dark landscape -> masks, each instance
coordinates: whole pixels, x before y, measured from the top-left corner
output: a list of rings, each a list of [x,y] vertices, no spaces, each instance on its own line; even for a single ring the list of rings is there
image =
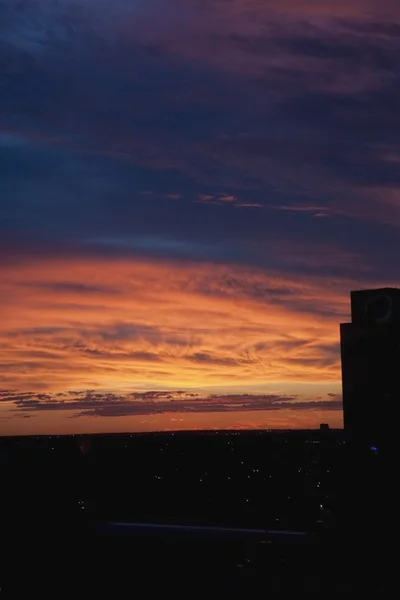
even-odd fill
[[[10,495],[14,511],[18,514],[18,498],[22,505],[20,509],[25,515],[30,511],[33,517],[43,512],[61,516],[66,508],[87,514],[95,520],[146,522],[272,529],[301,531],[315,529],[322,519],[335,516],[338,484],[341,474],[343,450],[343,432],[321,433],[317,431],[257,432],[206,432],[100,435],[83,438],[79,436],[66,436],[3,438],[0,443],[2,462],[10,482],[6,496]],[[41,504],[41,496],[45,489],[46,505]]]
[[[243,583],[279,593],[299,590],[340,592],[352,589],[355,571],[348,557],[351,552],[350,537],[340,539],[340,522],[344,499],[345,445],[342,431],[203,432],[2,438],[0,442],[3,478],[2,513],[9,546],[18,549],[18,570],[23,563],[25,576],[22,580],[12,569],[13,561],[3,563],[6,597],[15,597],[30,590],[51,595],[62,586],[66,591],[79,585],[81,591],[108,590],[113,594],[133,590],[140,580],[150,589],[182,589],[192,577],[198,584],[227,586]],[[195,529],[146,528],[109,525],[122,523],[199,526]],[[212,535],[207,527],[242,529],[234,533],[218,528]]]

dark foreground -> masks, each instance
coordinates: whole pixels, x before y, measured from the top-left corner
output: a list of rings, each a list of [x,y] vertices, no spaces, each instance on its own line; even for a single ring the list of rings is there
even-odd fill
[[[315,432],[258,432],[228,433],[220,432],[92,436],[88,441],[78,437],[0,439],[0,456],[4,477],[8,482],[4,500],[9,502],[9,509],[18,515],[68,514],[72,510],[89,514],[97,520],[160,522],[177,524],[278,529],[303,531],[317,528],[321,519],[334,518],[337,511],[338,489],[342,475],[344,445],[341,432],[332,432],[325,436]]]
[[[382,508],[371,501],[377,480],[368,488],[359,489],[355,465],[349,465],[340,433],[303,433],[220,435],[214,434],[93,437],[89,445],[73,438],[1,440],[2,474],[2,533],[1,594],[3,598],[111,596],[115,598],[159,592],[187,595],[204,587],[211,593],[221,590],[236,591],[239,585],[256,593],[286,595],[290,592],[321,592],[327,597],[362,591],[385,593],[396,570],[391,564],[393,535],[390,518],[375,518]],[[138,522],[138,526],[109,526],[121,522]],[[258,529],[255,533],[231,530],[239,528]],[[145,527],[146,523],[159,523],[160,527]]]
[[[394,574],[389,564],[384,564],[380,555],[373,557],[374,547],[367,548],[359,541],[351,547],[347,539],[269,540],[267,535],[264,541],[211,539],[174,535],[169,532],[154,534],[115,535],[96,532],[96,528],[85,532],[70,531],[57,533],[55,524],[52,534],[36,531],[36,537],[31,538],[24,533],[15,537],[13,542],[18,550],[3,564],[2,585],[2,598],[40,597],[46,598],[99,596],[103,597],[122,598],[160,593],[178,596],[196,593],[233,593],[239,589],[254,594],[285,596],[290,593],[323,593],[325,597],[338,597],[347,592],[359,593],[363,592],[384,594],[390,591]]]

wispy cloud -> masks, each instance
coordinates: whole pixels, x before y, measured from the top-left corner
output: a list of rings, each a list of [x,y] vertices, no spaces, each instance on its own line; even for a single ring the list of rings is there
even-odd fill
[[[229,379],[245,384],[256,381],[299,380],[337,380],[339,376],[337,340],[337,323],[347,315],[346,299],[336,285],[311,284],[301,279],[289,281],[263,271],[236,269],[199,264],[194,273],[190,267],[172,263],[91,260],[87,262],[67,259],[57,261],[37,259],[3,271],[0,302],[4,319],[1,329],[0,371],[7,386],[31,385],[32,380],[43,386],[64,389],[68,385],[86,385],[87,378],[96,378],[100,387],[125,386],[131,380],[161,383],[179,381],[184,385],[224,384]]]
[[[100,417],[120,417],[134,415],[151,415],[171,413],[212,413],[291,410],[296,411],[334,411],[343,409],[341,400],[332,399],[309,401],[301,401],[294,396],[282,396],[271,394],[257,395],[247,394],[207,396],[179,391],[158,391],[154,392],[133,393],[121,395],[88,392],[59,394],[56,396],[32,393],[19,395],[18,393],[0,394],[0,399],[15,406],[15,410],[33,413],[37,411],[69,411],[75,417],[95,416]]]

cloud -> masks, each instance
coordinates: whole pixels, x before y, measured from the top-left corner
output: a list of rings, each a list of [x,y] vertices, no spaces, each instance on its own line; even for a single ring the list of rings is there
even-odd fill
[[[397,39],[393,32],[393,19],[374,23],[360,19],[360,8],[349,11],[331,3],[321,11],[316,4],[301,3],[294,9],[256,3],[250,13],[248,3],[237,4],[234,10],[210,1],[200,15],[192,3],[175,2],[163,17],[166,29],[142,27],[136,41],[132,41],[141,21],[161,24],[158,4],[129,8],[127,4],[104,2],[93,15],[93,6],[88,4],[77,13],[71,10],[45,10],[47,3],[23,3],[9,18],[26,22],[67,21],[72,33],[61,46],[56,34],[43,46],[49,50],[36,59],[35,81],[48,90],[49,110],[42,112],[43,94],[37,84],[38,97],[25,98],[12,78],[6,85],[7,125],[25,122],[20,145],[11,150],[9,141],[6,192],[13,194],[13,211],[8,216],[18,230],[24,218],[42,238],[50,235],[77,240],[93,238],[93,211],[97,211],[96,237],[110,251],[114,243],[143,254],[153,245],[153,252],[254,263],[271,251],[264,246],[259,253],[249,252],[245,231],[252,229],[252,237],[261,245],[266,233],[279,240],[285,231],[309,240],[318,248],[319,232],[312,224],[297,220],[306,199],[318,200],[324,195],[324,208],[338,218],[325,227],[334,245],[339,241],[355,249],[360,238],[367,240],[367,230],[358,224],[358,234],[342,241],[343,216],[379,220],[392,226],[399,222],[397,206],[387,201],[382,186],[398,186],[396,166],[388,157],[398,154],[396,130],[398,122],[396,108],[389,99],[395,97],[398,78]],[[284,220],[267,214],[255,217],[214,212],[230,206],[220,198],[237,198],[237,206],[250,209],[263,207],[265,196],[273,207],[292,206]],[[151,201],[138,202],[139,195],[154,182],[158,189]],[[25,206],[25,185],[32,189],[32,176],[39,197]],[[68,88],[68,107],[64,101],[63,80],[75,79],[77,84]],[[173,193],[180,209],[170,209],[165,201]],[[183,21],[191,35],[175,36]],[[139,65],[134,78],[125,57]],[[262,77],[252,71],[257,53]],[[346,87],[336,79],[345,78],[349,86],[360,85],[363,91]],[[154,74],[154,83],[148,86],[143,72]],[[30,76],[21,66],[20,76],[26,83]],[[221,45],[223,52],[215,53],[211,41]],[[311,22],[316,15],[327,17],[324,22]],[[224,57],[224,64],[215,64],[217,54]],[[231,241],[223,225],[228,218]],[[194,205],[194,198],[209,198]],[[381,7],[374,7],[383,20]],[[50,200],[57,193],[57,206]],[[281,17],[271,20],[272,12]],[[15,45],[4,51],[15,52]]]
[[[294,396],[282,396],[271,394],[257,395],[247,394],[208,396],[202,396],[181,391],[159,391],[155,392],[133,393],[126,396],[121,396],[110,394],[93,393],[79,394],[77,398],[60,399],[33,393],[29,400],[25,396],[11,395],[10,400],[16,405],[16,410],[33,412],[38,411],[66,411],[73,412],[74,417],[92,416],[103,417],[119,417],[133,415],[146,415],[184,413],[219,413],[241,411],[260,411],[293,410],[298,411],[313,410],[324,411],[341,410],[342,405],[340,400],[306,401],[300,401]]]
[[[37,74],[42,81],[50,69],[61,85],[52,85],[50,92],[51,110],[47,114],[59,127],[63,118],[62,84],[57,66],[80,83],[69,89],[69,127],[75,131],[74,139],[89,150],[120,158],[126,156],[130,162],[144,161],[149,165],[164,168],[175,164],[191,174],[195,171],[205,179],[217,156],[219,164],[213,175],[227,171],[226,158],[214,155],[212,160],[202,150],[202,138],[231,137],[232,123],[240,117],[241,133],[233,138],[234,143],[257,127],[262,140],[261,122],[269,115],[265,146],[274,152],[276,132],[280,132],[286,157],[279,154],[280,169],[269,173],[262,166],[242,164],[241,185],[252,176],[269,179],[269,184],[286,188],[290,177],[310,189],[313,184],[297,180],[306,177],[301,169],[294,174],[287,159],[318,160],[318,149],[309,134],[320,132],[319,149],[326,147],[322,126],[335,125],[338,154],[350,139],[347,126],[360,127],[365,109],[372,111],[375,119],[382,115],[378,99],[388,100],[398,80],[398,43],[394,31],[395,23],[381,7],[374,6],[371,10],[374,20],[361,18],[365,2],[358,5],[357,11],[348,11],[344,5],[324,4],[323,11],[308,2],[279,8],[265,3],[241,3],[234,8],[223,8],[220,2],[208,2],[200,13],[193,3],[175,2],[168,9],[152,2],[146,7],[121,3],[105,2],[93,12],[93,6],[88,4],[76,11],[77,3],[69,3],[68,9],[46,10],[47,2],[23,3],[8,18],[21,25],[20,40],[26,39],[26,21],[33,23],[28,32],[48,30],[47,22],[60,23],[72,33],[67,38],[56,28],[44,46],[48,51],[37,61]],[[284,123],[290,116],[290,103],[309,106],[309,115],[299,114],[290,133]],[[240,93],[239,84],[254,91],[252,111],[254,118],[243,112],[246,95]],[[142,78],[144,63],[147,71],[158,75],[158,85],[148,87]],[[127,64],[127,56],[143,66],[134,78]],[[43,101],[41,95],[24,106],[24,116]],[[214,82],[213,97],[206,92],[203,84],[206,76]],[[390,132],[369,127],[369,135],[378,138]],[[124,114],[131,124],[130,131],[123,127],[119,114]],[[223,84],[236,91],[234,97],[223,94]],[[106,97],[101,93],[107,83],[113,81]],[[354,145],[358,154],[364,147],[355,138]],[[380,160],[381,150],[377,146],[373,164]],[[230,163],[228,170],[233,182],[235,165]],[[113,103],[118,103],[119,112],[107,110]],[[102,71],[92,68],[102,57]],[[167,79],[174,91],[166,94]],[[14,110],[16,89],[11,86]],[[186,35],[178,34],[184,22]],[[369,92],[370,96],[358,97],[359,92]],[[322,15],[327,18],[315,22],[314,17]],[[69,59],[64,56],[65,47],[70,50]],[[395,111],[390,111],[390,120],[396,119]],[[394,5],[383,3],[388,12]],[[43,120],[34,112],[35,122]],[[154,88],[159,92],[155,104]],[[178,150],[184,139],[184,151]],[[301,139],[303,144],[294,155]],[[336,104],[336,115],[330,108]]]
[[[86,295],[90,294],[97,295],[113,294],[118,293],[118,290],[105,286],[92,286],[81,283],[62,281],[53,283],[49,282],[44,283],[38,282],[34,282],[30,287],[38,288],[42,288],[50,293],[59,293],[65,296],[69,293]]]
[[[308,282],[303,278],[286,279],[264,271],[199,264],[194,272],[190,265],[152,261],[108,260],[41,259],[32,260],[3,270],[0,286],[0,305],[4,316],[0,331],[0,370],[5,384],[12,388],[28,380],[52,387],[84,387],[94,376],[100,387],[126,386],[130,380],[155,382],[157,387],[179,381],[186,386],[223,383],[231,379],[244,385],[255,381],[300,380],[338,380],[340,371],[337,345],[339,320],[346,320],[348,305],[344,283]],[[64,285],[65,272],[75,282],[74,286]],[[107,283],[99,284],[107,271]],[[109,293],[118,288],[118,294]]]

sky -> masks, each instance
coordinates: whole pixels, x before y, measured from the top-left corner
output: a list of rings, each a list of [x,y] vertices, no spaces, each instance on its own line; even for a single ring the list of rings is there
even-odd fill
[[[400,5],[396,0],[85,0],[0,0],[0,435],[233,428],[314,428],[323,422],[342,427],[339,323],[349,319],[349,290],[399,284],[400,222]]]

